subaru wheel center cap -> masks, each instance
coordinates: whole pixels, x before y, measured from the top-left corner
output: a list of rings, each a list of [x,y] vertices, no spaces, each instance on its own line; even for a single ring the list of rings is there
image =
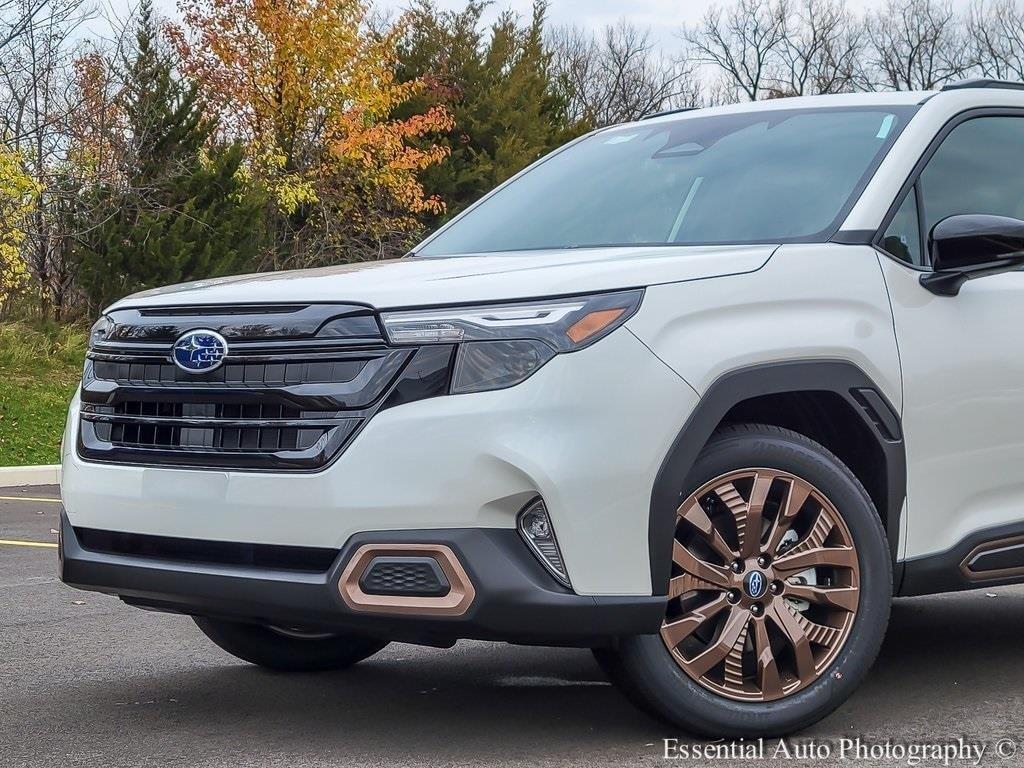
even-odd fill
[[[180,369],[186,372],[196,374],[208,373],[216,369],[223,363],[228,351],[228,345],[224,337],[215,331],[204,329],[199,329],[183,334],[174,344],[172,354],[174,364]]]
[[[767,591],[768,585],[768,580],[764,573],[755,570],[748,573],[743,582],[745,592],[750,599],[757,600],[764,596]]]

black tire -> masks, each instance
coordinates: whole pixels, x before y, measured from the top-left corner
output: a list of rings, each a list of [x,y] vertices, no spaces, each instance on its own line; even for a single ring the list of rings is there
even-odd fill
[[[887,628],[892,594],[892,567],[885,532],[869,494],[851,471],[833,453],[801,434],[769,425],[745,424],[723,428],[709,440],[681,487],[680,501],[712,479],[741,468],[752,467],[781,470],[803,478],[821,490],[839,510],[854,540],[860,569],[860,601],[851,633],[833,662],[812,684],[788,697],[768,702],[743,702],[719,695],[694,681],[677,665],[659,634],[623,638],[614,649],[594,649],[597,660],[612,681],[634,704],[651,714],[694,735],[713,738],[748,738],[781,736],[794,733],[826,717],[854,692],[876,659]]]
[[[200,617],[192,617],[200,630],[219,647],[231,655],[253,664],[277,671],[308,672],[345,669],[377,653],[386,646],[388,642],[356,636],[304,633],[286,629],[278,629],[260,625],[224,621]]]

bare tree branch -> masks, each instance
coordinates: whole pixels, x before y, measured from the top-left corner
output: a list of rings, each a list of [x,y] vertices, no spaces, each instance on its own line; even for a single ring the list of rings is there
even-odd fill
[[[558,28],[549,36],[548,45],[552,52],[552,69],[568,99],[568,113],[573,122],[600,126],[637,119],[647,114],[679,106],[692,106],[698,102],[698,89],[693,77],[693,66],[684,61],[675,62],[656,52],[649,32],[621,20],[617,25],[607,27],[597,36],[575,28]]]
[[[49,5],[50,0],[0,0],[0,55],[4,52],[5,48],[21,35],[30,27],[40,22],[43,12]]]
[[[968,11],[965,23],[969,58],[981,76],[1007,80],[1024,80],[1024,12],[1016,0],[995,0],[991,2],[977,0]]]
[[[780,75],[774,89],[778,95],[808,95],[849,91],[854,89],[858,64],[862,56],[865,40],[863,23],[849,12],[843,0],[801,0],[786,21],[786,36],[778,51]]]
[[[779,52],[785,42],[789,12],[788,0],[739,0],[725,10],[715,7],[710,9],[698,25],[684,29],[682,36],[688,47],[690,55],[696,60],[719,69],[728,84],[747,99],[754,100],[763,97],[773,81],[778,81],[777,65]]]
[[[966,38],[963,22],[957,17],[949,0],[889,0],[885,6],[869,14],[867,21],[868,47],[862,85],[869,89],[930,90],[962,77],[971,70],[972,63],[967,53]]]

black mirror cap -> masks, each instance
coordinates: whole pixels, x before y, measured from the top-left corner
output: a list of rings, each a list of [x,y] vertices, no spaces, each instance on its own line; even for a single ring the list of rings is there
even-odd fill
[[[929,239],[933,270],[939,271],[962,270],[988,264],[1016,253],[1024,252],[1024,221],[1008,217],[978,214],[950,216],[937,223],[931,231]]]
[[[933,272],[921,276],[921,285],[938,295],[957,295],[961,286],[969,279],[1016,269],[1024,264],[1024,220],[1007,217],[982,214],[953,215],[937,223],[929,235],[929,248]]]

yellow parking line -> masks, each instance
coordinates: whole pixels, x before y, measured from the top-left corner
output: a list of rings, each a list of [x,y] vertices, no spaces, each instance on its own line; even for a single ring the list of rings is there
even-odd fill
[[[59,544],[55,543],[14,540],[6,540],[0,539],[0,546],[18,546],[42,548],[57,548]]]
[[[57,504],[62,503],[61,499],[37,497],[6,496],[0,496],[0,501],[19,501],[36,502],[55,503]]]

